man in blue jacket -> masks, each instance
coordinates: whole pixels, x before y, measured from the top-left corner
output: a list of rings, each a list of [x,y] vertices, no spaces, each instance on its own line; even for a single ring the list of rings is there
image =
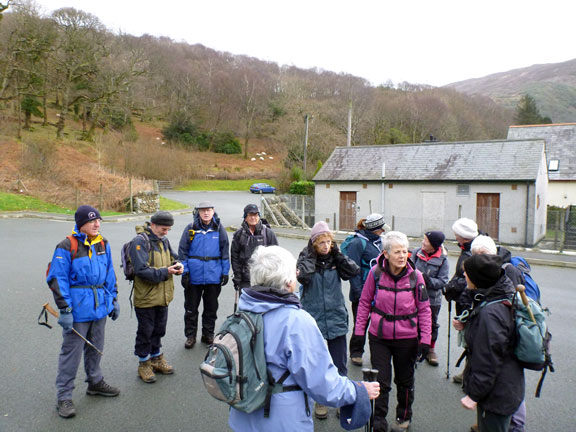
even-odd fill
[[[201,341],[206,344],[212,344],[213,340],[218,307],[218,299],[222,287],[228,283],[230,266],[229,255],[229,240],[225,229],[214,210],[214,204],[204,201],[197,205],[194,221],[185,227],[179,246],[179,259],[184,266],[182,284],[184,288],[185,304],[184,328],[186,337],[185,348],[190,349],[195,345],[197,332],[200,301],[203,301],[202,328],[202,334]]]
[[[53,293],[54,299],[60,313],[58,323],[63,327],[63,341],[59,359],[56,383],[57,391],[57,412],[62,417],[67,418],[75,416],[75,409],[72,399],[75,378],[83,353],[88,385],[87,395],[116,396],[120,393],[119,389],[109,385],[104,380],[100,366],[100,353],[87,345],[80,335],[89,340],[101,351],[103,351],[106,319],[109,315],[114,321],[118,318],[120,311],[117,299],[117,283],[112,261],[110,245],[99,233],[101,217],[97,209],[87,205],[81,205],[75,213],[76,225],[71,235],[57,245],[47,275],[47,282]]]

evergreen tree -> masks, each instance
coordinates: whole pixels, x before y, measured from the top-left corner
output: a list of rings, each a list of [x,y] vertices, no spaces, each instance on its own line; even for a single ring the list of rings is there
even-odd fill
[[[532,96],[525,94],[520,100],[517,105],[516,110],[514,121],[518,125],[548,124],[550,124],[553,122],[549,117],[543,117],[540,113],[535,100]]]

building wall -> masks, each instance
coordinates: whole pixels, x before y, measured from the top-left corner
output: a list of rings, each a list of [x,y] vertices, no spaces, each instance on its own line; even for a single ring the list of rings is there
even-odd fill
[[[576,182],[572,181],[549,181],[548,185],[547,200],[547,205],[565,208],[571,205],[576,205]]]
[[[382,213],[388,225],[411,236],[420,236],[425,232],[432,229],[444,231],[448,239],[455,239],[451,227],[454,221],[462,216],[476,220],[476,202],[478,193],[500,193],[499,243],[524,245],[528,233],[528,244],[537,241],[539,229],[531,227],[537,219],[539,224],[543,219],[545,229],[545,205],[536,211],[535,200],[539,189],[541,197],[546,195],[541,191],[542,185],[529,184],[528,226],[531,228],[526,231],[527,187],[526,183],[467,183],[470,192],[466,195],[458,195],[458,185],[454,183],[432,182],[420,182],[410,183],[367,183],[365,189],[362,183],[317,183],[315,200],[316,220],[326,220],[332,228],[339,229],[339,191],[357,191],[357,220],[373,212]]]

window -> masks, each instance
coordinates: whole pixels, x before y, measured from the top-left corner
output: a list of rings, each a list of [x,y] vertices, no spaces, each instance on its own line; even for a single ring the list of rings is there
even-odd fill
[[[470,195],[470,187],[469,185],[461,184],[459,185],[457,185],[457,195],[463,196],[467,196]]]
[[[551,171],[558,171],[559,169],[559,160],[557,159],[552,159],[549,161],[548,170]]]

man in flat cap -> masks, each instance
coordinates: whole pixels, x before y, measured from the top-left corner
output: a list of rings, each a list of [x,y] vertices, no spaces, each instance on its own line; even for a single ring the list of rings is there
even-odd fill
[[[182,279],[182,284],[184,288],[185,304],[184,328],[186,337],[185,348],[190,350],[195,344],[198,327],[199,307],[201,301],[203,301],[202,325],[202,334],[201,341],[208,345],[213,343],[218,306],[218,299],[222,286],[228,283],[230,266],[229,255],[229,242],[226,230],[214,210],[214,206],[211,202],[203,201],[196,206],[194,221],[186,226],[182,235],[179,246],[179,258],[184,266],[184,273]]]
[[[173,367],[168,364],[161,350],[161,338],[165,335],[168,316],[168,306],[174,296],[174,286],[173,275],[180,275],[183,271],[182,263],[176,262],[177,256],[173,251],[169,241],[166,236],[174,224],[174,218],[169,212],[159,211],[152,216],[150,221],[136,228],[136,236],[133,241],[130,253],[130,257],[134,270],[134,307],[138,325],[134,353],[139,358],[138,375],[146,383],[154,383],[156,379],[155,372],[168,375],[174,372]]]

